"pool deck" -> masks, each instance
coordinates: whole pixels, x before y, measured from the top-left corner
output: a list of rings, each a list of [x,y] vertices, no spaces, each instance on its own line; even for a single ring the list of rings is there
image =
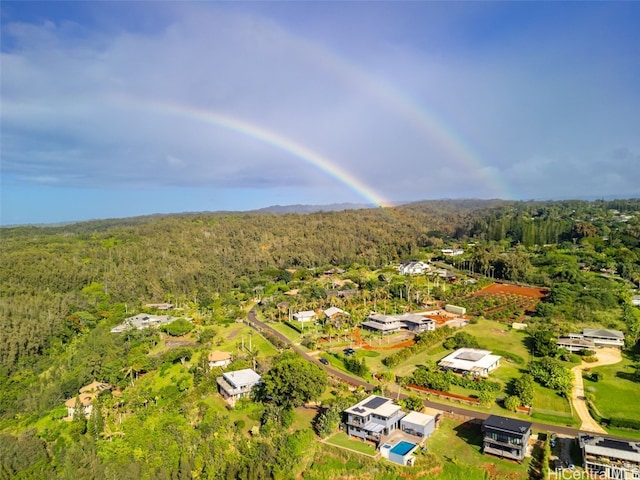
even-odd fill
[[[402,441],[404,441],[415,444],[419,446],[423,444],[426,438],[417,436],[411,435],[398,429],[392,432],[388,435],[381,438],[379,445],[389,444],[393,448],[397,444]]]

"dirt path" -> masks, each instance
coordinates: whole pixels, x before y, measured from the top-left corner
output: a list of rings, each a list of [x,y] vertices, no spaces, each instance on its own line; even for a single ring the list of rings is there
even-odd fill
[[[584,386],[582,374],[584,370],[600,366],[614,364],[620,362],[622,359],[620,350],[616,348],[602,348],[597,350],[597,362],[590,363],[582,362],[582,364],[573,368],[572,371],[574,378],[574,382],[571,399],[573,406],[582,423],[580,429],[586,431],[605,434],[607,433],[591,416],[588,410],[585,398]]]

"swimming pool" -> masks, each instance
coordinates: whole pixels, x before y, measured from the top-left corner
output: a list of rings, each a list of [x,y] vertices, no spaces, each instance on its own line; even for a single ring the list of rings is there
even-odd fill
[[[416,447],[416,444],[410,442],[404,441],[400,441],[399,443],[394,446],[391,450],[391,453],[401,456],[405,455],[409,452]]]

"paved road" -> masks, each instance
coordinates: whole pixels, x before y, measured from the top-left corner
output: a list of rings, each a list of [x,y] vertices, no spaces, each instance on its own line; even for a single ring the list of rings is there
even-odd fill
[[[330,375],[346,383],[357,387],[361,386],[368,391],[374,390],[377,386],[360,379],[351,376],[330,366],[325,365],[319,362],[319,360],[311,356],[290,341],[287,337],[263,322],[257,320],[255,309],[251,309],[248,313],[248,319],[249,323],[259,330],[266,330],[286,344],[290,345],[292,349],[305,359],[318,365],[325,369]],[[483,420],[489,417],[489,413],[481,412],[461,407],[453,406],[436,402],[429,400],[424,400],[424,405],[428,407],[458,415]],[[533,429],[537,430],[544,431],[575,437],[580,433],[594,433],[588,431],[567,427],[536,422],[532,422]],[[405,399],[407,395],[397,392],[386,391],[386,395],[390,398]],[[607,434],[608,437],[629,440],[622,437],[615,437]]]

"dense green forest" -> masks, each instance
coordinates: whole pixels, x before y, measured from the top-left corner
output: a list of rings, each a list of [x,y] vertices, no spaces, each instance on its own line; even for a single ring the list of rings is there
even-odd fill
[[[458,292],[395,279],[390,266],[406,259],[429,258],[464,270],[480,279],[487,277],[551,288],[549,298],[538,306],[537,318],[561,334],[573,324],[595,322],[624,329],[633,344],[640,338],[640,320],[630,305],[632,288],[640,283],[640,200],[543,202],[469,201],[424,201],[400,207],[305,214],[207,213],[156,216],[85,222],[65,226],[1,228],[0,262],[0,450],[0,478],[292,478],[307,470],[306,478],[321,478],[321,456],[305,455],[315,441],[313,431],[293,425],[289,406],[272,400],[280,390],[273,386],[268,402],[254,411],[245,406],[261,425],[261,435],[247,436],[243,423],[206,399],[216,393],[215,377],[206,366],[205,353],[220,341],[219,329],[246,315],[246,308],[265,297],[281,299],[286,290],[301,289],[300,306],[317,306],[326,301],[326,293],[311,282],[327,269],[342,267],[347,287],[358,286],[364,313],[370,301],[416,303],[429,295],[443,301]],[[175,349],[162,349],[158,330],[142,330],[114,336],[109,329],[133,313],[145,311],[145,303],[173,302],[197,327],[189,334],[193,342]],[[62,422],[64,401],[77,395],[78,389],[96,379],[118,387],[122,395],[103,394],[92,418]],[[234,362],[239,369],[254,365],[274,376],[290,358],[274,355],[239,355]],[[394,468],[376,464],[374,478],[396,478]],[[441,248],[464,247],[465,255],[458,259],[442,256]],[[330,402],[344,403],[352,394],[337,387]],[[610,318],[596,319],[593,313],[602,310],[613,312]],[[265,302],[265,315],[278,315],[275,306]],[[380,271],[372,281],[368,274]]]

